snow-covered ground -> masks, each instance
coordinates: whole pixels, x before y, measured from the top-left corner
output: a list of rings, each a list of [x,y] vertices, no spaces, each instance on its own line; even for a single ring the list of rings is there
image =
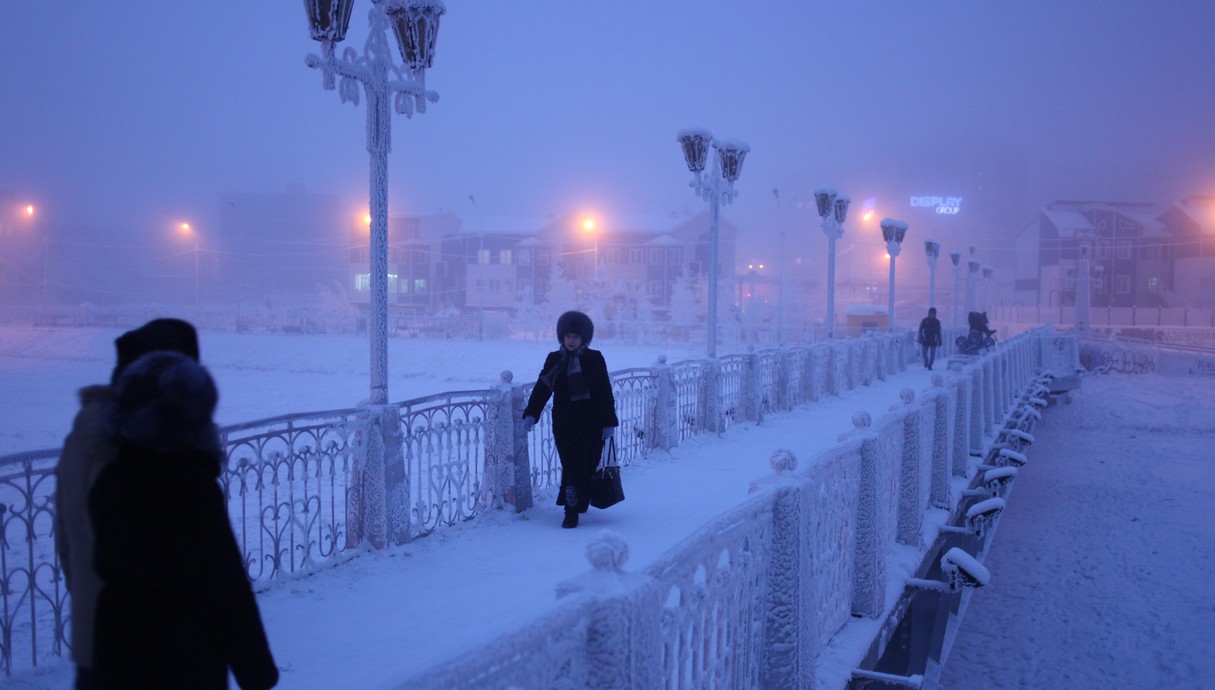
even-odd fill
[[[1215,671],[1210,653],[1215,619],[1209,511],[1215,488],[1215,378],[1087,377],[1073,404],[1049,409],[1012,495],[988,561],[993,573],[992,585],[975,593],[943,679],[949,688],[1012,687],[1210,687]],[[282,688],[392,688],[411,674],[503,633],[555,603],[555,585],[589,570],[582,549],[599,527],[621,533],[631,548],[626,570],[639,570],[707,520],[746,496],[749,484],[769,472],[768,458],[776,448],[790,448],[803,461],[849,428],[854,410],[885,411],[903,387],[928,387],[928,371],[914,367],[882,383],[766,419],[762,426],[740,424],[718,438],[701,438],[639,461],[625,470],[627,501],[607,511],[591,511],[578,530],[560,530],[560,511],[543,495],[528,513],[491,513],[402,547],[358,555],[350,562],[306,578],[273,585],[259,596],[273,651],[283,671]],[[234,423],[283,413],[354,406],[367,395],[367,346],[365,338],[202,333],[202,352],[221,390],[220,423]],[[76,387],[108,377],[115,331],[0,329],[0,453],[57,446],[71,421]],[[447,390],[485,388],[497,382],[499,371],[511,369],[519,381],[530,379],[553,343],[402,340],[390,343],[390,399],[399,400]],[[840,688],[879,623],[863,620],[848,625],[822,659],[819,688]],[[633,349],[598,342],[613,370],[649,365],[662,352],[673,362],[699,355],[687,347]],[[5,681],[5,688],[69,688],[67,665]],[[917,559],[909,553],[890,569],[894,578],[909,574]]]

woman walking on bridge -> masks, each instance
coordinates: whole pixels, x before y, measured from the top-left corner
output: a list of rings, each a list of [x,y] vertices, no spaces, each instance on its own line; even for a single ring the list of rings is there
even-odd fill
[[[561,483],[556,503],[566,508],[562,528],[577,528],[580,513],[586,512],[590,502],[589,487],[591,478],[600,460],[605,442],[612,437],[618,424],[610,378],[604,357],[600,351],[589,349],[595,327],[588,315],[578,311],[567,311],[558,318],[556,333],[560,348],[547,356],[522,416],[525,428],[529,432],[540,417],[550,397],[553,401],[552,417],[553,435],[562,468]]]

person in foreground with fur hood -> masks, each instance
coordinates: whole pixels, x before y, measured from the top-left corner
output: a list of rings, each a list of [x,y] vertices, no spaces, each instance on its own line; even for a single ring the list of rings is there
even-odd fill
[[[577,528],[580,513],[586,513],[590,501],[589,488],[592,476],[600,460],[605,442],[612,437],[619,423],[607,365],[601,352],[590,349],[594,328],[591,318],[580,311],[567,311],[558,318],[556,333],[560,348],[547,356],[522,416],[525,429],[529,432],[540,417],[550,397],[553,401],[552,416],[553,437],[562,467],[561,483],[556,503],[566,509],[562,528]]]
[[[213,379],[197,360],[197,340],[192,325],[177,320],[157,320],[118,339],[121,364],[127,337],[132,357],[117,371],[103,411],[103,429],[113,448],[113,458],[99,470],[87,500],[94,541],[93,563],[99,581],[92,640],[91,679],[95,688],[227,689],[229,667],[241,689],[264,690],[278,684],[278,674],[217,479],[225,457],[212,416],[219,398]],[[187,334],[192,347],[174,347],[171,334]]]

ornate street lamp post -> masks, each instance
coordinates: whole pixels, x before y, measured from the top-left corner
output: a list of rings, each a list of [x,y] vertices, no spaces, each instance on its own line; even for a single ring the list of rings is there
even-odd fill
[[[960,262],[961,256],[960,252],[955,251],[950,253],[950,260],[954,267],[953,313],[953,324],[956,329],[959,325],[960,303],[959,304],[960,288]]]
[[[367,149],[370,155],[370,317],[371,357],[370,404],[387,404],[387,156],[391,148],[390,102],[397,112],[410,118],[414,112],[425,113],[427,101],[436,102],[439,94],[425,89],[425,70],[432,66],[439,21],[446,9],[442,0],[374,0],[369,19],[371,28],[362,55],[348,46],[340,59],[334,57],[335,48],[345,37],[354,0],[304,0],[313,39],[322,43],[321,57],[311,53],[305,57],[308,67],[322,70],[324,89],[335,89],[335,77],[341,78],[336,87],[342,101],[358,105],[360,88],[367,101],[366,132]],[[390,27],[395,35],[403,66],[394,64],[386,34]]]
[[[708,296],[708,316],[707,353],[709,358],[716,358],[717,344],[719,249],[720,204],[730,204],[737,193],[733,187],[739,176],[744,159],[750,149],[746,143],[735,140],[715,140],[707,130],[693,128],[680,131],[677,135],[689,171],[693,173],[693,180],[688,184],[710,204],[710,262]],[[714,148],[716,164],[709,172],[705,171],[709,147]]]
[[[901,250],[901,244],[909,227],[906,222],[887,218],[882,220],[880,224],[890,259],[889,268],[888,313],[888,331],[893,332],[895,312],[894,304],[896,259]]]
[[[935,307],[935,278],[937,262],[940,255],[940,244],[934,240],[925,240],[925,247],[926,255],[930,271],[929,306],[931,308]]]
[[[981,270],[984,278],[983,287],[983,312],[986,313],[990,307],[990,287],[991,277],[993,273],[993,268],[989,265],[983,265]]]
[[[850,203],[850,197],[838,193],[834,187],[824,186],[814,190],[817,211],[821,219],[821,228],[828,239],[827,292],[827,308],[825,322],[825,337],[833,340],[835,323],[834,304],[836,244],[843,232],[843,227]]]
[[[974,256],[977,249],[972,244],[969,248],[970,257],[967,261],[968,272],[967,277],[966,291],[965,310],[969,317],[969,313],[976,311],[977,304],[976,299],[976,283],[977,277],[981,268],[981,263]]]

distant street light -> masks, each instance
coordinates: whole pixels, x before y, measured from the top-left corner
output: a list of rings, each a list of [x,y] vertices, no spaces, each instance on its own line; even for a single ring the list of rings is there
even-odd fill
[[[371,29],[360,57],[354,49],[347,49],[340,60],[334,57],[335,48],[345,37],[354,0],[304,0],[313,39],[321,43],[321,56],[310,54],[305,58],[308,67],[322,70],[324,89],[335,89],[335,76],[342,77],[337,89],[342,101],[358,104],[361,85],[366,101],[366,146],[370,156],[370,214],[372,218],[370,238],[370,337],[371,341],[370,404],[387,404],[387,285],[388,281],[387,212],[387,156],[391,148],[390,100],[398,113],[411,117],[414,112],[425,113],[427,102],[436,102],[439,94],[425,89],[425,70],[432,66],[440,17],[446,12],[443,0],[374,0],[370,18]],[[404,65],[394,64],[386,33],[391,27]]]
[[[981,263],[974,257],[976,250],[975,245],[969,245],[969,251],[970,257],[967,261],[968,272],[967,277],[966,291],[965,310],[967,314],[976,311],[977,306],[976,293],[976,283],[979,272],[981,268]]]
[[[817,212],[821,219],[821,229],[828,238],[827,293],[827,310],[825,322],[825,337],[833,340],[835,323],[834,308],[836,242],[842,235],[843,229],[850,203],[850,197],[838,193],[834,187],[824,186],[814,190]]]
[[[693,173],[693,179],[689,184],[710,206],[710,263],[709,276],[707,354],[709,358],[717,358],[717,317],[719,258],[719,239],[720,207],[723,203],[729,204],[737,194],[733,187],[739,176],[744,159],[750,148],[746,143],[735,140],[715,140],[707,130],[693,128],[680,131],[677,135],[677,140],[682,148],[689,171]],[[709,146],[714,149],[716,164],[709,172],[705,171]]]
[[[934,309],[935,305],[935,280],[936,268],[940,252],[940,244],[934,240],[925,240],[925,249],[930,272],[929,307]]]
[[[961,255],[960,252],[954,251],[949,254],[951,262],[954,267],[954,284],[952,308],[953,310],[953,325],[956,329],[960,324],[960,305],[959,301],[960,291],[960,277],[961,273],[960,264]]]
[[[889,257],[888,326],[888,331],[894,332],[895,302],[895,274],[896,260],[901,250],[901,245],[909,226],[905,221],[886,218],[881,221],[880,225]]]
[[[189,223],[183,222],[179,226],[183,234],[194,239],[193,251],[194,259],[194,303],[197,307],[199,300],[199,247],[198,234]]]

